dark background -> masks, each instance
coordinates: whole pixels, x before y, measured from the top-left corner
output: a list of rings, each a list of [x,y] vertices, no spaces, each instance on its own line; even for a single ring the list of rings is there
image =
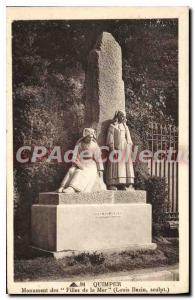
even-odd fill
[[[147,148],[147,135],[149,123],[154,122],[178,125],[178,21],[174,19],[156,19],[152,20],[62,21],[14,21],[12,26],[13,48],[13,118],[14,140],[14,154],[21,145],[42,145],[48,147],[59,145],[65,150],[72,148],[82,132],[85,115],[85,77],[88,55],[102,31],[108,31],[113,35],[122,48],[123,68],[123,79],[125,84],[126,108],[128,123],[134,143]],[[51,191],[57,188],[65,173],[67,166],[63,164],[40,162],[32,164],[20,164],[14,161],[15,214],[15,233],[20,236],[28,238],[30,225],[30,208],[32,203],[37,201],[38,192]],[[143,165],[135,164],[136,177],[147,176],[147,170]]]

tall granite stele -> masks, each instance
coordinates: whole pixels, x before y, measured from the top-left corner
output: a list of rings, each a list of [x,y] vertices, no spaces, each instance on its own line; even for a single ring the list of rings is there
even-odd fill
[[[155,249],[156,245],[152,243],[152,209],[151,205],[146,203],[146,192],[134,190],[132,191],[107,191],[87,193],[77,193],[69,195],[61,193],[41,193],[39,196],[39,203],[32,206],[32,245],[35,247],[51,253],[57,258],[70,253],[96,251],[120,251],[134,249]],[[116,110],[125,110],[125,105],[124,84],[122,78],[122,65],[121,48],[110,33],[103,32],[96,44],[94,49],[89,53],[86,87],[87,94],[86,103],[86,125],[97,130],[99,145],[104,145],[107,128]]]
[[[122,77],[122,54],[120,45],[119,45],[111,34],[107,32],[102,32],[94,47],[89,53],[86,80],[86,120],[87,126],[96,129],[98,141],[99,145],[105,145],[106,134],[110,121],[117,110],[125,111],[125,100],[124,83]]]

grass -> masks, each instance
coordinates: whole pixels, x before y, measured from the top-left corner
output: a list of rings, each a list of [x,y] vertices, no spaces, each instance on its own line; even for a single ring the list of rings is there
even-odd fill
[[[20,256],[16,255],[14,268],[15,278],[16,281],[36,281],[45,280],[49,281],[56,280],[64,280],[76,275],[94,275],[115,272],[128,271],[136,269],[154,267],[166,266],[178,263],[179,259],[178,243],[178,239],[171,239],[170,244],[159,243],[156,250],[128,251],[124,251],[120,253],[106,254],[93,252],[92,254],[86,253],[82,253],[78,255],[67,257],[57,260],[51,257],[37,257],[28,249],[23,246],[23,253],[20,252]]]

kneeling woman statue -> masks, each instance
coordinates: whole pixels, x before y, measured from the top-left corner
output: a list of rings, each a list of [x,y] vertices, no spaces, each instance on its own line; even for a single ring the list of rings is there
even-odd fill
[[[71,167],[62,182],[58,192],[62,193],[61,192],[69,194],[77,192],[85,192],[83,193],[95,191],[106,190],[106,187],[103,181],[103,170],[104,170],[102,161],[101,156],[101,152],[96,140],[95,130],[91,128],[85,128],[83,131],[83,137],[79,139],[75,146],[74,153],[76,153],[75,158]]]

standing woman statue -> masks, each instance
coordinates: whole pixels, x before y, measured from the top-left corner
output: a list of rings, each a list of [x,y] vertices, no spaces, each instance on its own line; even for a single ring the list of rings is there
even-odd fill
[[[68,172],[64,178],[58,191],[63,193],[70,194],[78,192],[85,192],[83,193],[95,191],[106,190],[106,187],[103,181],[103,170],[104,170],[102,161],[101,156],[101,152],[99,147],[96,141],[96,137],[95,130],[91,128],[85,128],[83,131],[83,137],[78,140],[75,147],[76,156],[71,167]]]
[[[134,174],[133,165],[128,148],[132,147],[133,144],[128,127],[126,124],[126,119],[125,114],[121,111],[117,111],[112,122],[109,127],[107,135],[107,145],[109,148],[110,153],[114,154],[109,156],[107,164],[106,181],[107,186],[109,190],[118,190],[116,189],[125,190],[128,188],[133,188],[134,180]],[[118,160],[115,154],[113,153],[118,153]],[[126,158],[126,153],[128,154]]]

